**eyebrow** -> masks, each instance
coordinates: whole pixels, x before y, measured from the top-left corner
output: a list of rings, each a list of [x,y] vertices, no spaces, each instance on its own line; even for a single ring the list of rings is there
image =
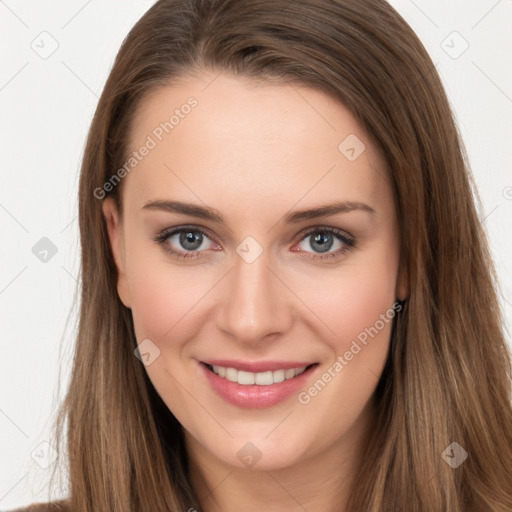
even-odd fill
[[[304,221],[318,218],[340,213],[346,213],[354,211],[363,211],[371,214],[375,214],[375,210],[365,203],[354,201],[347,201],[343,202],[336,202],[318,206],[313,208],[289,212],[283,217],[286,224],[295,224]],[[226,223],[221,213],[214,209],[196,204],[167,200],[152,200],[143,206],[142,210],[157,210],[188,215],[199,218],[221,223]]]

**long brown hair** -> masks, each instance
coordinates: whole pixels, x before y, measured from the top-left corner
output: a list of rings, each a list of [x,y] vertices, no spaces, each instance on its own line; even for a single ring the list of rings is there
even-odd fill
[[[396,11],[383,0],[159,0],[139,21],[124,41],[101,96],[88,137],[81,172],[79,196],[79,219],[82,253],[79,329],[69,390],[59,416],[58,432],[66,430],[69,461],[70,507],[73,512],[200,510],[200,504],[190,482],[182,428],[157,394],[133,351],[136,345],[130,309],[124,307],[117,294],[115,269],[97,190],[110,180],[126,159],[130,126],[137,107],[148,93],[185,75],[207,69],[250,78],[315,87],[341,101],[362,123],[385,158],[395,196],[401,236],[401,262],[407,270],[408,296],[403,312],[396,317],[388,359],[374,398],[377,412],[354,481],[348,507],[351,511],[508,511],[512,510],[512,412],[510,400],[511,367],[495,290],[496,278],[473,197],[475,192],[464,151],[445,93],[433,63],[416,35]],[[442,455],[456,441],[469,455],[458,468],[452,468]],[[122,182],[110,192],[121,209]]]

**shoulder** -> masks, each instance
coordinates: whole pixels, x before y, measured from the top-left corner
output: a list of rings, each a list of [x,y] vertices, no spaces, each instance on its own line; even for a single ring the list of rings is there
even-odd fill
[[[69,503],[66,501],[55,501],[57,502],[41,503],[37,503],[27,506],[4,512],[70,512]]]

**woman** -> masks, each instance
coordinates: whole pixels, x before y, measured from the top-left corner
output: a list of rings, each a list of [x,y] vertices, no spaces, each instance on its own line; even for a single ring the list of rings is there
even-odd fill
[[[70,500],[53,505],[70,511],[269,510],[352,511],[504,511],[512,509],[511,369],[495,292],[492,265],[472,197],[471,178],[445,93],[425,49],[405,21],[384,1],[211,1],[160,0],[143,16],[124,41],[99,102],[85,150],[80,183],[80,226],[82,250],[81,314],[71,385],[59,419],[60,431],[67,421]]]

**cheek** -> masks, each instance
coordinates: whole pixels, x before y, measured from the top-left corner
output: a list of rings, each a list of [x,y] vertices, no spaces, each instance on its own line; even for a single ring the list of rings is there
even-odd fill
[[[348,350],[352,341],[367,329],[375,325],[379,318],[394,304],[398,257],[392,246],[384,244],[363,258],[354,261],[348,258],[346,264],[336,268],[310,269],[311,274],[306,280],[302,271],[289,273],[283,268],[287,280],[310,311],[314,312],[313,317],[305,311],[301,317],[338,354]],[[160,349],[173,350],[191,338],[200,328],[199,316],[204,309],[208,293],[218,281],[218,273],[169,263],[158,253],[142,249],[141,244],[132,244],[128,266],[130,295],[135,332],[138,341],[148,338],[161,345]],[[383,335],[389,334],[389,329],[380,322],[377,326]],[[328,329],[319,331],[321,323]]]
[[[355,339],[367,329],[376,324],[384,313],[392,306],[395,300],[394,294],[395,284],[395,273],[386,273],[378,266],[373,268],[367,267],[360,272],[354,272],[344,280],[344,289],[339,302],[338,313],[336,317],[335,329],[341,334],[344,342]],[[384,330],[380,322],[376,325],[380,330]]]
[[[332,277],[317,283],[322,291],[311,297],[319,311],[323,312],[322,318],[333,332],[321,341],[330,348],[332,356],[324,365],[323,371],[300,392],[297,399],[304,418],[303,427],[310,432],[321,432],[319,446],[325,448],[340,435],[363,428],[357,422],[376,388],[386,361],[393,322],[397,314],[394,308],[397,257],[389,252],[389,259],[377,257],[362,264],[348,266],[338,273],[337,279]]]
[[[308,411],[312,429],[318,424],[318,418],[330,422],[335,421],[339,428],[338,433],[347,430],[360,414],[370,398],[379,380],[388,354],[390,337],[396,312],[394,308],[396,281],[398,265],[398,253],[394,245],[382,244],[366,256],[340,267],[329,275],[325,274],[315,281],[315,287],[309,287],[308,304],[329,327],[329,333],[321,340],[331,350],[331,358],[324,366],[324,373],[302,390],[297,400]],[[325,432],[325,444],[335,433]],[[308,293],[305,287],[302,293]]]
[[[389,336],[392,322],[386,317],[383,326],[381,319],[396,301],[395,293],[398,261],[396,251],[384,245],[380,250],[369,253],[367,257],[356,260],[347,260],[347,264],[330,272],[324,271],[317,274],[314,279],[308,279],[301,289],[295,288],[308,306],[328,329],[321,329],[325,334],[324,339],[337,354],[348,350],[353,340],[363,333],[359,338],[364,338],[365,330],[377,324],[381,340]],[[386,315],[393,317],[392,311]]]
[[[193,317],[194,307],[209,288],[197,277],[192,279],[189,274],[178,269],[172,269],[166,265],[142,265],[135,267],[130,280],[130,292],[132,300],[132,312],[137,341],[148,337],[158,345],[163,344],[165,340],[174,340],[178,342],[182,339],[186,339],[186,331],[192,328],[191,321]]]
[[[197,316],[201,309],[201,302],[209,288],[195,275],[178,268],[172,268],[164,263],[147,264],[147,260],[134,267],[130,280],[130,287],[133,323],[138,344],[147,338],[158,347],[159,353],[152,363],[145,368],[149,378],[167,406],[183,425],[188,425],[188,411],[190,407],[190,395],[184,391],[183,384],[190,379],[190,372],[193,367],[187,357],[190,341],[195,339],[201,327],[201,323]],[[199,394],[188,385],[185,387],[195,396]]]

